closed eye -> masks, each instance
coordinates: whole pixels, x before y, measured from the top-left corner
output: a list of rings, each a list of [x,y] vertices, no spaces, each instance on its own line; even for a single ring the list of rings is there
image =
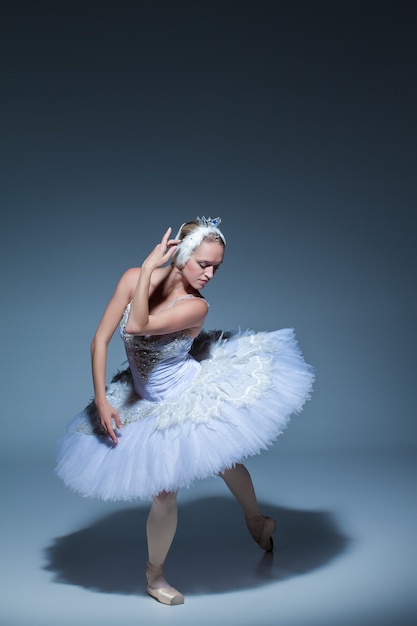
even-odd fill
[[[216,272],[220,266],[220,264],[214,265],[204,262],[198,262],[199,266],[203,269],[205,269],[209,267],[213,267],[213,271]]]

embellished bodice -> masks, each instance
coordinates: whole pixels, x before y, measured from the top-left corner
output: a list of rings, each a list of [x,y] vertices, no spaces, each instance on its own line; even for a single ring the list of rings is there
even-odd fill
[[[136,392],[146,399],[158,401],[177,393],[192,380],[197,373],[199,366],[197,362],[189,353],[194,339],[183,331],[179,331],[162,335],[133,335],[126,332],[126,326],[130,308],[130,303],[125,311],[120,324],[120,334],[124,342],[125,348],[131,371]]]

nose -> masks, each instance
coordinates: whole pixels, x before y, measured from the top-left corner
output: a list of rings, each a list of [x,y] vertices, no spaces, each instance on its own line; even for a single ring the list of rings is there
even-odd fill
[[[205,268],[204,276],[205,274],[206,278],[210,280],[213,276],[214,274],[214,270],[213,266],[209,266]]]

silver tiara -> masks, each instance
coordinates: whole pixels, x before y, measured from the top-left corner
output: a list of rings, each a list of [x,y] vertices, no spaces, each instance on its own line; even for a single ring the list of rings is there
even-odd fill
[[[212,219],[211,217],[205,218],[207,217],[203,216],[201,217],[196,217],[195,221],[199,223],[201,226],[218,228],[221,222],[221,218],[217,217]]]

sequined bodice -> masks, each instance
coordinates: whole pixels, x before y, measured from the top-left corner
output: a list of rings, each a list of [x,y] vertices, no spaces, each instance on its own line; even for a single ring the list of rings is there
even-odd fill
[[[129,304],[124,313],[120,326],[120,333],[125,345],[126,352],[132,373],[135,389],[140,396],[151,400],[160,400],[176,393],[193,378],[197,372],[199,365],[189,354],[193,339],[183,331],[179,331],[163,335],[145,336],[128,334],[125,329],[130,309]]]

